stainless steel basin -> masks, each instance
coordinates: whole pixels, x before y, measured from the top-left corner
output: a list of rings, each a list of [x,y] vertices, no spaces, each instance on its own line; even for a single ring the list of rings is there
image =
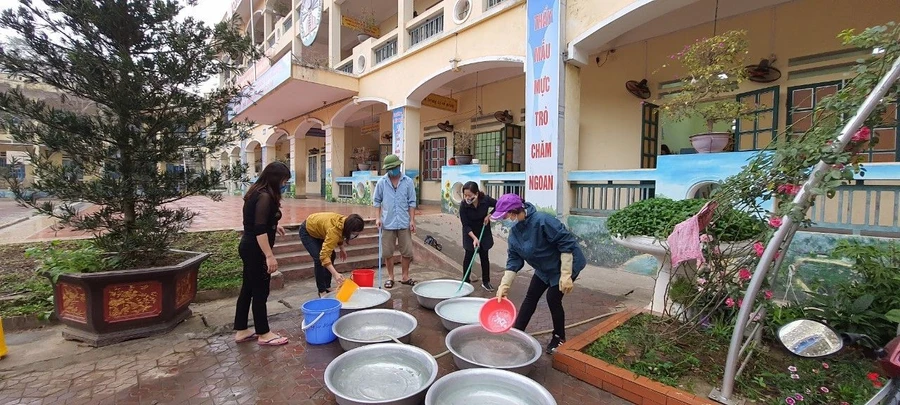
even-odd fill
[[[419,305],[429,309],[434,309],[436,305],[442,301],[452,298],[464,297],[469,295],[474,291],[474,287],[468,283],[464,283],[460,290],[460,281],[447,279],[438,279],[419,282],[411,289],[416,296]]]
[[[438,371],[437,363],[433,356],[424,350],[410,345],[391,343],[382,343],[365,346],[342,354],[329,363],[325,371],[325,385],[335,395],[337,403],[341,405],[366,405],[379,404],[402,405],[418,405],[422,403],[428,389],[435,381]]]
[[[480,309],[488,299],[475,297],[463,297],[461,298],[454,298],[445,300],[437,304],[434,308],[435,313],[440,317],[444,327],[449,331],[461,326],[480,323],[479,318]]]
[[[409,343],[411,335],[418,325],[415,317],[405,312],[389,309],[366,309],[342,316],[332,326],[333,333],[337,336],[342,348],[347,351],[369,344],[392,342],[393,337],[404,343]]]
[[[490,368],[506,370],[525,375],[531,372],[534,364],[542,354],[541,344],[533,337],[516,329],[511,329],[504,333],[497,334],[486,331],[480,324],[461,326],[449,332],[445,339],[446,346],[454,358],[455,363],[459,369],[480,368]]]
[[[557,403],[550,393],[542,386],[530,378],[508,371],[503,370],[479,368],[457,371],[449,374],[436,381],[426,394],[425,405],[471,405],[480,404],[503,405],[556,405]]]
[[[391,298],[391,294],[389,291],[372,287],[359,287],[346,303],[342,303],[340,315],[344,315],[365,309],[379,308],[385,305]],[[326,298],[336,298],[337,291],[326,294]]]

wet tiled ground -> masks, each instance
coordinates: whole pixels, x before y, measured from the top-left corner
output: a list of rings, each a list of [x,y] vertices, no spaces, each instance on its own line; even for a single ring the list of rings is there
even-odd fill
[[[225,196],[222,200],[217,202],[205,197],[189,197],[172,204],[172,206],[186,208],[198,213],[189,229],[191,231],[217,230],[237,228],[241,226],[243,200],[239,197]],[[309,215],[316,212],[328,211],[346,214],[356,213],[366,218],[375,216],[376,212],[375,207],[325,202],[321,199],[285,199],[282,203],[282,225],[298,225]],[[0,243],[11,243],[25,241],[86,237],[90,234],[67,229],[57,230],[50,228],[51,223],[42,222],[26,223],[13,226],[0,232]],[[435,205],[424,205],[418,211],[418,215],[423,215],[440,212],[440,207]],[[86,212],[95,211],[96,207],[86,208]],[[7,207],[0,204],[0,208]],[[1,215],[0,223],[3,223]]]
[[[254,343],[235,344],[231,333],[216,335],[209,338],[184,341],[173,346],[154,346],[97,360],[86,358],[76,364],[23,374],[8,374],[0,379],[0,404],[246,404],[334,404],[334,397],[324,386],[324,371],[328,363],[343,352],[338,343],[314,346],[306,344],[301,329],[299,309],[291,312],[272,317],[271,324],[274,331],[292,339],[288,345],[281,347],[260,347]],[[550,356],[543,355],[530,377],[547,387],[561,405],[611,404],[621,405],[627,402],[552,369]],[[411,313],[418,319],[418,327],[412,336],[412,343],[434,354],[443,353],[445,332],[438,318],[432,311],[419,307],[409,287],[399,286],[392,289],[392,307]],[[611,311],[616,304],[614,297],[595,291],[578,287],[564,300],[569,324]],[[528,329],[529,333],[550,328],[549,313],[545,305],[540,305]],[[516,303],[520,303],[530,277],[523,274],[517,278],[510,297]],[[439,359],[439,377],[456,370],[451,355]],[[590,323],[568,331],[570,338],[595,324]],[[473,296],[490,296],[479,288]],[[543,335],[537,338],[544,345],[549,336]]]

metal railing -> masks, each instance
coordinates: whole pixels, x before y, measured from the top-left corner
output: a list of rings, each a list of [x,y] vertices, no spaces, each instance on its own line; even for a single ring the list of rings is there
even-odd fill
[[[353,72],[353,61],[351,61],[339,66],[336,70],[350,74],[354,73]]]
[[[571,186],[574,192],[574,199],[570,211],[572,215],[607,216],[636,202],[654,197],[656,185],[654,181],[636,180],[634,181],[608,181],[600,183],[584,183],[572,182]]]
[[[444,17],[442,13],[438,15],[428,19],[419,25],[413,28],[409,31],[410,37],[410,45],[414,46],[443,32],[444,24]]]
[[[282,25],[282,33],[286,34],[290,32],[293,26],[293,20],[291,15],[287,15],[283,20]]]
[[[381,63],[397,55],[398,49],[397,43],[397,39],[395,38],[388,41],[379,47],[373,50],[375,55],[375,64]]]
[[[820,231],[848,232],[855,235],[892,234],[900,234],[900,184],[888,184],[870,185],[859,179],[855,184],[845,185],[837,187],[835,198],[829,199],[825,196],[818,196],[809,212],[809,217],[812,222],[811,230]]]
[[[340,198],[353,198],[353,185],[352,181],[338,181],[337,184],[338,188],[337,197]]]
[[[492,181],[484,181],[484,193],[494,198],[498,198],[502,195],[512,193],[517,194],[523,198],[525,198],[525,181],[503,180],[496,180]]]
[[[489,9],[494,7],[498,5],[504,1],[505,0],[488,0],[487,3],[487,7],[485,8]]]

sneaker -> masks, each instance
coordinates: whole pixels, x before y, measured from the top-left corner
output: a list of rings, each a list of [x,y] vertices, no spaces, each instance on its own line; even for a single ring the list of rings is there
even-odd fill
[[[482,286],[486,291],[490,292],[494,292],[495,290],[493,286],[492,286],[490,282],[484,282],[483,281]]]
[[[561,344],[565,343],[565,339],[560,338],[558,335],[553,335],[547,347],[546,353],[551,355],[555,353],[557,349]]]

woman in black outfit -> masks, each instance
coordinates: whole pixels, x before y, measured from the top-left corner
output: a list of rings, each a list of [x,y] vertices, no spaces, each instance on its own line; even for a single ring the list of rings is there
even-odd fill
[[[464,275],[474,256],[476,247],[478,250],[482,271],[482,287],[489,292],[495,291],[490,280],[490,271],[489,250],[494,244],[490,226],[489,209],[496,206],[496,200],[479,191],[477,183],[469,181],[463,185],[463,194],[464,200],[460,206],[459,214],[463,230],[463,246],[466,252],[463,264]],[[483,227],[483,233],[479,245],[478,239]],[[467,276],[466,282],[470,281]]]
[[[286,165],[280,162],[274,162],[267,165],[256,182],[252,185],[244,196],[243,217],[243,233],[239,246],[239,253],[243,263],[243,280],[241,290],[237,301],[234,325],[235,340],[239,343],[256,339],[259,345],[276,346],[287,344],[288,339],[271,332],[268,325],[266,302],[270,289],[270,275],[279,268],[272,250],[276,235],[284,235],[284,229],[277,224],[281,218],[280,203],[282,195],[290,178],[290,171]],[[255,333],[248,330],[248,315],[252,304]]]

